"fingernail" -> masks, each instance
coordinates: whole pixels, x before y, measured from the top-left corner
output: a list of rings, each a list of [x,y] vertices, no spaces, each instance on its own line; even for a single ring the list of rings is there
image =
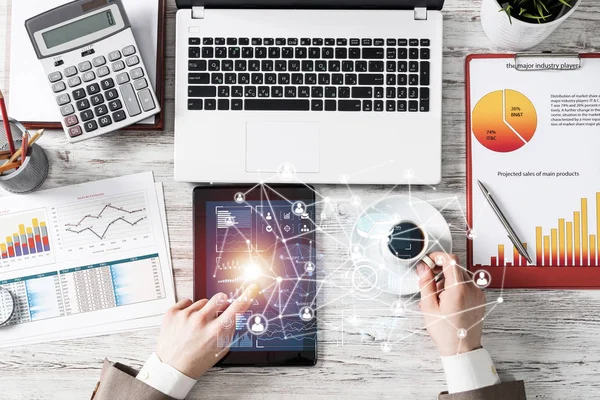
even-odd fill
[[[428,268],[424,263],[420,262],[417,265],[417,273],[419,277],[424,274],[427,270]]]

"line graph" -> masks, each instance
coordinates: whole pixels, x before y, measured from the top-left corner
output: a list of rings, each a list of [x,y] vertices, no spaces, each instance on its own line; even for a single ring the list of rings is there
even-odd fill
[[[68,248],[92,246],[101,243],[146,237],[150,235],[146,200],[143,192],[84,202],[60,207],[57,210],[60,229],[64,247]]]

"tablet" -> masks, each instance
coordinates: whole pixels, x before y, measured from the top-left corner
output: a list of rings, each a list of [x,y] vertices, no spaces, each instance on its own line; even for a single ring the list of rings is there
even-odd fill
[[[229,338],[217,338],[219,342],[230,344],[230,352],[217,364],[221,366],[248,366],[315,365],[317,358],[316,255],[315,232],[315,197],[312,188],[302,185],[279,185],[231,186],[212,185],[195,188],[193,196],[194,224],[194,300],[209,298],[220,292],[226,293],[230,300],[238,297],[249,284],[256,283],[261,291],[247,312],[236,315],[234,336]]]

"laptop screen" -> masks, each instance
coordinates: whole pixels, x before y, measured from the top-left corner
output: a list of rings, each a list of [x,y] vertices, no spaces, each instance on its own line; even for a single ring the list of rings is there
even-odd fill
[[[190,8],[194,6],[202,6],[214,8],[300,8],[317,9],[321,8],[358,9],[362,8],[377,9],[413,9],[416,7],[425,7],[431,10],[441,10],[445,0],[176,0],[178,8]]]

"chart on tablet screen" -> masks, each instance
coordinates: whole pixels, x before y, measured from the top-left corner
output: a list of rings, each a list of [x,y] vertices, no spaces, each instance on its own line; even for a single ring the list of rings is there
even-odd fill
[[[506,89],[489,93],[480,99],[474,107],[472,115],[472,130],[479,143],[491,151],[505,153],[515,151],[526,145],[534,136],[538,123],[537,113],[534,105],[525,95],[517,91]]]

